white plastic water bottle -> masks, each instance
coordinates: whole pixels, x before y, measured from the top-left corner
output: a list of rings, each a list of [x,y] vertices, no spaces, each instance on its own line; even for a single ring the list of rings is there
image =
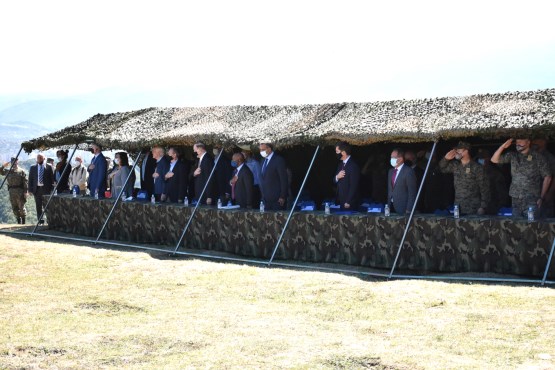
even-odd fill
[[[330,210],[330,206],[329,202],[326,202],[325,205],[325,213],[326,215],[330,215],[331,211]]]
[[[264,201],[261,201],[260,204],[259,208],[260,212],[260,213],[264,213],[265,211],[265,206]]]
[[[184,200],[184,206],[186,207],[190,206],[189,205],[188,197],[185,197]]]
[[[126,201],[127,195],[126,197],[126,192],[124,191],[122,191],[121,195],[122,201]]]
[[[151,197],[151,204],[155,204],[156,200],[155,199],[154,193]]]
[[[77,193],[75,188],[74,188],[72,193],[72,197],[75,198],[77,197]]]
[[[534,211],[532,206],[531,205],[528,209],[527,214],[528,222],[533,222],[534,220]]]
[[[57,190],[56,188],[54,191],[54,196],[57,196],[58,195]]]
[[[95,199],[99,199],[99,192],[97,188],[95,191],[95,197],[94,195]]]
[[[454,205],[454,213],[453,211],[454,217],[455,219],[459,219],[460,216],[459,207],[458,205]]]
[[[219,209],[223,208],[222,207],[222,202],[221,198],[218,198],[217,207]]]
[[[386,203],[384,209],[384,216],[386,217],[390,217],[390,209],[389,204]]]

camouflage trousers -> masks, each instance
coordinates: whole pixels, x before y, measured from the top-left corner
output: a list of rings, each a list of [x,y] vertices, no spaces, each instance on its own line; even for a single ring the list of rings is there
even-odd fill
[[[26,200],[25,193],[21,191],[17,191],[11,190],[9,193],[10,202],[11,204],[12,210],[16,218],[25,217],[26,217],[26,207],[25,209]]]
[[[532,207],[534,211],[534,217],[537,219],[539,216],[537,207],[537,203],[538,197],[534,196],[530,196],[521,198],[512,197],[512,213],[513,217],[518,218],[522,217],[527,218],[527,212],[529,207]]]

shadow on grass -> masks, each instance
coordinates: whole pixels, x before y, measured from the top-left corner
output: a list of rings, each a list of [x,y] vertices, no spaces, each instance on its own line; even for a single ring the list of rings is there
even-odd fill
[[[38,227],[37,234],[30,236],[35,225],[2,227],[0,229],[0,233],[21,240],[44,239],[52,239],[60,244],[87,247],[115,251],[134,252],[139,251],[146,253],[152,258],[160,260],[188,259],[192,258],[208,260],[212,262],[225,264],[232,263],[259,267],[272,267],[303,271],[310,270],[333,274],[353,275],[364,281],[373,281],[388,280],[389,270],[331,263],[306,262],[297,260],[276,260],[269,266],[267,259],[241,257],[230,253],[212,250],[180,248],[178,252],[174,253],[175,246],[144,244],[106,240],[101,239],[95,244],[95,238],[81,236],[50,230],[45,227]],[[427,271],[417,271],[397,269],[392,280],[405,279],[412,279],[438,281],[446,283],[466,284],[470,285],[476,283],[487,285],[526,286],[537,286],[542,278],[536,276],[528,277],[490,273],[464,272],[458,273],[438,273]],[[547,281],[545,287],[555,287],[555,281]]]

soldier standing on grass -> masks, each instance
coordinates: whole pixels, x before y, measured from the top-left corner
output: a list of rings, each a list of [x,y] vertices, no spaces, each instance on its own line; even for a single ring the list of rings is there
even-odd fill
[[[444,173],[453,173],[454,177],[455,197],[455,204],[459,205],[461,214],[477,215],[484,215],[490,199],[489,185],[483,167],[473,160],[470,155],[470,144],[463,142],[459,142],[458,146],[446,154],[439,163],[440,170]],[[452,160],[457,158],[457,162]]]
[[[491,158],[491,162],[500,164],[507,163],[511,163],[511,169],[512,181],[510,187],[509,194],[512,199],[512,212],[514,217],[522,217],[529,207],[533,208],[535,218],[539,215],[537,210],[541,209],[542,205],[551,183],[552,175],[547,160],[541,154],[530,149],[530,140],[527,138],[516,139],[516,148],[517,152],[510,152],[502,155],[503,151],[511,146],[513,139],[509,139],[502,145],[497,150]]]
[[[11,162],[13,166],[10,172],[9,165],[11,164],[8,162],[0,166],[0,173],[4,176],[8,176],[6,181],[8,186],[9,196],[12,209],[18,224],[25,224],[26,212],[25,203],[26,205],[26,197],[28,189],[28,182],[26,172],[18,167],[18,160],[15,158],[11,158]]]

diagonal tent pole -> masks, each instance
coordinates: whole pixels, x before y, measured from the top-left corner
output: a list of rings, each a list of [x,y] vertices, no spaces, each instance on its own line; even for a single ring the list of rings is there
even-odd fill
[[[201,202],[213,175],[215,173],[216,167],[218,163],[223,152],[223,149],[218,155],[216,159],[213,167],[210,173],[207,181],[194,208],[184,229],[177,243],[172,255],[175,255],[179,248],[188,230],[196,212],[201,203]]]
[[[388,277],[390,280],[392,277],[395,269],[405,240],[409,229],[410,229],[411,223],[424,183],[425,179],[426,179],[430,164],[436,148],[438,141],[439,140],[435,140],[433,145],[430,156],[427,163],[415,200],[404,231],[393,265]]]
[[[554,239],[548,259],[543,277],[541,284],[542,286],[545,285],[550,265],[551,265],[552,259],[554,254],[555,246],[555,239]]]
[[[45,206],[43,211],[38,219],[37,223],[31,233],[31,236],[35,233],[40,223],[40,222],[43,218],[49,205],[50,204],[53,197],[53,194],[57,192],[57,189],[60,183],[58,182],[57,182],[48,199],[46,206]],[[68,169],[69,168],[71,168],[71,161],[77,149],[79,144],[75,144],[75,146],[70,157],[69,158],[62,172],[63,175]]]
[[[289,213],[288,217],[280,235],[274,249],[270,259],[268,262],[268,266],[271,265],[276,253],[278,248],[281,243],[293,214],[308,177],[310,173],[313,166],[315,160],[320,149],[320,146],[318,145],[315,150],[314,154],[311,161],[304,178],[293,205]]]
[[[98,243],[98,242],[102,235],[117,206],[121,200],[121,193],[116,199],[98,235],[94,243],[94,244]],[[131,177],[134,172],[137,165],[140,160],[142,155],[142,151],[140,151],[137,155],[136,159],[122,187],[122,192],[126,187]]]
[[[12,171],[14,166],[14,163],[11,163],[11,165],[8,171],[8,172],[4,178],[0,186],[0,190],[3,188],[4,184],[6,181],[8,177]],[[21,152],[23,148],[23,146],[21,146],[15,158],[16,160],[17,161]]]

